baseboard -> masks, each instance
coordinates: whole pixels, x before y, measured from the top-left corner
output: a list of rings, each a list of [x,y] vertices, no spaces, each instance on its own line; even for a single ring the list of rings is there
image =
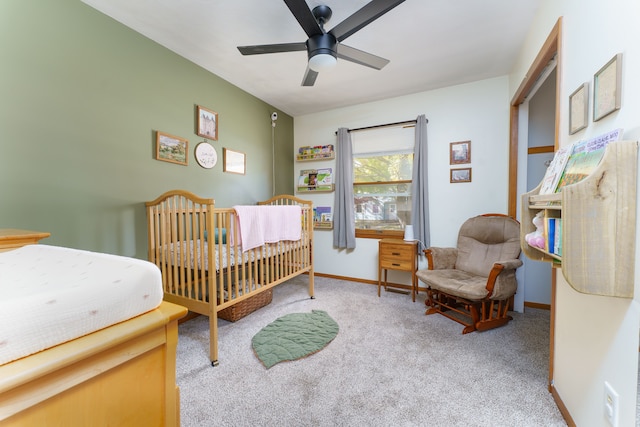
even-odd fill
[[[558,393],[553,384],[552,383],[549,387],[554,400],[561,413],[561,414],[569,427],[576,427],[576,423],[573,420],[568,410]]]
[[[330,278],[338,280],[342,280],[355,282],[374,285],[377,286],[379,281],[375,280],[372,280],[356,278],[352,277],[335,275],[323,273],[314,272],[314,276]],[[411,290],[411,285],[400,284],[396,283],[388,282],[388,286],[395,288],[405,289],[410,292]],[[426,288],[419,287],[417,292],[422,292],[426,293]]]
[[[550,304],[546,304],[534,302],[529,302],[525,301],[524,304],[525,307],[527,307],[539,309],[550,310]]]
[[[314,276],[330,278],[339,280],[343,280],[356,282],[370,284],[378,286],[377,285],[377,280],[372,280],[356,278],[352,277],[329,274],[324,273],[314,272]]]

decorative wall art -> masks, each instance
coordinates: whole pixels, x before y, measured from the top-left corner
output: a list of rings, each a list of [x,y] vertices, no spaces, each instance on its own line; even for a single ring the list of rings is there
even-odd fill
[[[216,140],[218,139],[218,114],[208,109],[198,105],[196,109],[197,109],[197,135],[207,139]]]
[[[466,164],[471,162],[471,141],[462,141],[460,142],[454,142],[450,143],[450,164]]]
[[[621,87],[622,65],[622,53],[616,55],[594,75],[594,85],[593,120],[597,121],[621,107]]]
[[[244,175],[246,172],[246,157],[244,153],[228,149],[229,148],[223,148],[223,171],[226,172],[240,174]]]
[[[587,127],[588,121],[589,87],[589,83],[585,82],[569,96],[569,134],[573,134]]]
[[[460,168],[456,169],[450,169],[450,183],[454,183],[471,182],[471,168]]]
[[[206,169],[210,169],[214,167],[217,162],[217,153],[215,149],[212,145],[205,141],[203,141],[196,146],[194,155],[197,162],[200,166]]]
[[[156,159],[179,164],[187,166],[188,162],[188,140],[183,138],[158,131],[156,131]]]

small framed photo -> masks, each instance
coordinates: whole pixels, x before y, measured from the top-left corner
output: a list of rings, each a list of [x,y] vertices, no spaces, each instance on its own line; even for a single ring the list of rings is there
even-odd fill
[[[218,114],[208,109],[198,105],[196,108],[197,112],[197,135],[207,139],[216,140],[218,139]]]
[[[454,142],[450,143],[450,164],[466,164],[471,162],[471,141],[462,141],[460,142]]]
[[[621,107],[621,87],[622,65],[622,53],[616,55],[594,75],[594,85],[593,120],[597,121]]]
[[[450,169],[450,183],[454,183],[471,182],[472,168],[459,168],[457,169]]]
[[[587,127],[588,121],[589,88],[589,83],[585,82],[569,96],[569,134],[573,134]]]
[[[188,140],[177,136],[171,135],[167,133],[156,131],[156,159],[158,160],[175,163],[183,165],[188,165]]]
[[[223,147],[223,172],[235,173],[244,175],[246,172],[246,157],[244,153],[224,148]]]

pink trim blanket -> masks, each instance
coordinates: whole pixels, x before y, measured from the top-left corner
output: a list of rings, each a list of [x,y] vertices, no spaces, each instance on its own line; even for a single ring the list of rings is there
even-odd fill
[[[300,225],[301,217],[301,207],[296,205],[282,206],[244,206],[238,205],[234,207],[239,228],[239,241],[241,242],[243,251],[247,251],[254,248],[259,247],[267,243],[273,243],[281,241],[296,241],[301,239],[301,229]]]

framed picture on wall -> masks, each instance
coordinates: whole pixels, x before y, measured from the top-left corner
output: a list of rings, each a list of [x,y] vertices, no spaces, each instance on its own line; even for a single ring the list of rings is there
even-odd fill
[[[588,121],[588,115],[589,83],[585,82],[569,96],[569,134],[573,134],[587,127]]]
[[[471,141],[462,141],[460,142],[454,142],[450,143],[450,164],[466,164],[471,162]]]
[[[197,113],[197,132],[196,130],[197,135],[207,139],[216,140],[218,139],[218,114],[208,109],[199,105],[196,107]]]
[[[228,149],[229,148],[223,148],[223,172],[235,173],[244,175],[246,172],[246,157],[244,153]]]
[[[471,168],[460,168],[456,169],[450,169],[450,183],[454,183],[471,182],[471,176],[472,172]]]
[[[159,160],[184,165],[188,165],[188,140],[183,138],[159,131],[156,131],[156,159]]]
[[[616,55],[594,75],[594,93],[593,120],[597,121],[618,109],[621,107],[621,89],[622,59],[622,53]]]

